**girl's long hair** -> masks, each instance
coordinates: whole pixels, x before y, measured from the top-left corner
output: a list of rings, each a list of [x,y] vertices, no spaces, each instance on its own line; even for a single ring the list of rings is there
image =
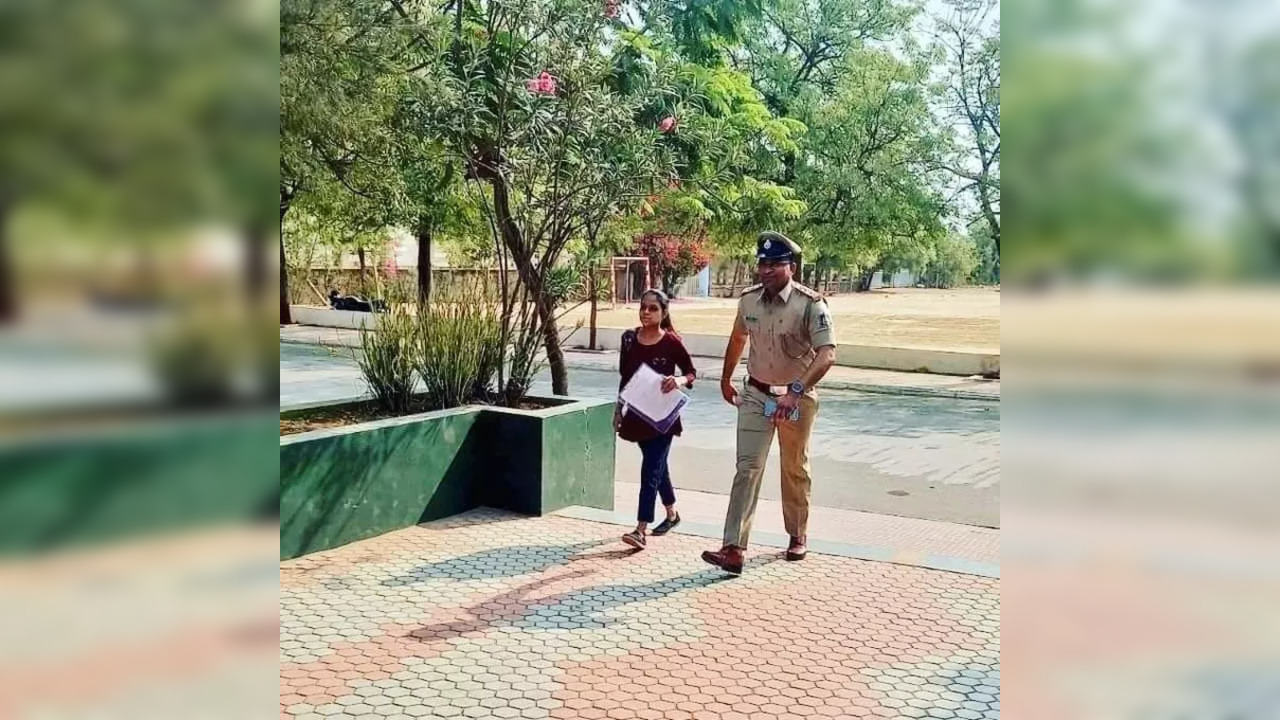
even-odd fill
[[[669,308],[669,297],[662,291],[652,287],[641,294],[641,302],[647,296],[652,295],[661,307],[662,311],[662,319],[659,327],[678,336],[671,320]]]

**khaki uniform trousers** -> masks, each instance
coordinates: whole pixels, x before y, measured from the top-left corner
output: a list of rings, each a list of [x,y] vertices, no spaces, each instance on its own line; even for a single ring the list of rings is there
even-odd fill
[[[797,421],[774,421],[764,415],[764,404],[769,395],[747,384],[740,397],[737,432],[737,464],[724,531],[724,544],[747,548],[762,481],[762,475],[775,432],[778,436],[781,455],[781,491],[785,529],[790,536],[806,535],[809,510],[811,483],[808,449],[811,430],[818,411],[818,399],[813,389],[799,399],[800,416]]]

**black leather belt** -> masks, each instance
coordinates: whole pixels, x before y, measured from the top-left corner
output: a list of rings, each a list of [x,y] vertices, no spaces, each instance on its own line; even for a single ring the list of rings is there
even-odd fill
[[[748,385],[755,388],[768,395],[777,396],[784,394],[786,391],[785,386],[772,386],[749,376],[746,379]],[[777,387],[782,387],[782,391],[779,392],[774,389]]]

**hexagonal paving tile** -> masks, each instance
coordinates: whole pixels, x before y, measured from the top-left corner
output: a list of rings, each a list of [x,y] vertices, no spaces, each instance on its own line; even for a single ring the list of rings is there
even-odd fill
[[[559,517],[523,518],[483,510],[328,550],[321,572],[281,573],[281,702],[292,717],[337,718],[616,718],[627,720],[674,717],[726,719],[842,716],[988,720],[999,716],[999,586],[991,579],[814,554],[804,564],[776,563],[773,549],[753,551],[744,577],[727,583],[697,559],[706,542],[691,536],[668,536],[641,555],[617,558],[614,528]],[[311,556],[284,564],[315,565]]]

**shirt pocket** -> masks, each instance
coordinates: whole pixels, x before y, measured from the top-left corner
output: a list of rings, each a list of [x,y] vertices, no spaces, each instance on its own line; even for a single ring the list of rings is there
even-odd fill
[[[806,356],[811,352],[812,346],[808,334],[804,329],[797,326],[789,328],[779,335],[779,344],[784,354],[791,359],[800,359]]]

